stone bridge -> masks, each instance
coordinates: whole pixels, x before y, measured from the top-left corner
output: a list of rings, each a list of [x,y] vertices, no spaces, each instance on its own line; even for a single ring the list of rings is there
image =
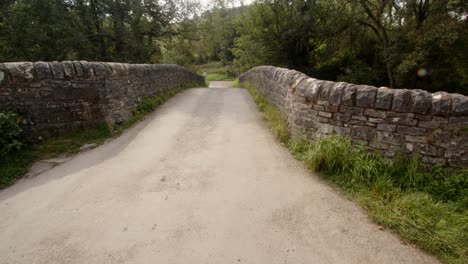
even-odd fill
[[[0,191],[0,264],[20,263],[168,263],[175,264],[198,263],[341,263],[345,264],[378,263],[440,263],[437,259],[402,241],[395,235],[372,222],[362,209],[308,170],[277,142],[261,118],[251,97],[245,89],[231,89],[227,83],[215,83],[214,88],[192,88],[178,94],[146,118],[103,145],[75,156],[34,177],[23,179],[12,186]],[[421,91],[394,90],[318,81],[294,71],[270,67],[258,67],[241,76],[241,81],[249,81],[260,89],[274,105],[287,114],[291,130],[314,137],[335,132],[348,135],[358,142],[393,151],[402,147],[412,151],[435,151],[424,155],[427,160],[442,161],[450,165],[466,162],[466,97],[442,93],[431,95]],[[199,76],[175,65],[138,65],[78,62],[48,63],[0,63],[0,102],[3,107],[7,103],[21,110],[25,117],[25,126],[32,135],[54,135],[76,126],[86,127],[102,121],[119,122],[127,118],[139,100],[188,83],[205,81]]]

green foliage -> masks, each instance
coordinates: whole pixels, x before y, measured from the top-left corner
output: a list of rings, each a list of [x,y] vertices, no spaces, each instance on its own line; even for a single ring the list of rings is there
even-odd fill
[[[161,49],[164,43],[191,30],[193,24],[186,18],[192,16],[196,12],[198,7],[191,2],[176,8],[176,1],[158,1],[154,0],[142,1],[82,0],[21,0],[13,1],[7,0],[0,3],[0,61],[77,60],[117,61],[122,62],[155,62],[162,61]]]
[[[237,78],[232,82],[231,87],[232,88],[237,88],[241,87],[239,81],[239,79]]]
[[[17,179],[21,177],[28,172],[29,168],[33,162],[37,157],[36,152],[30,147],[23,147],[22,149],[11,153],[9,155],[0,157],[0,189],[8,186],[14,183]]]
[[[19,118],[17,114],[12,112],[0,112],[0,157],[6,156],[13,151],[18,150],[24,145],[21,141],[21,134],[22,130],[18,123]]]
[[[251,84],[243,83],[253,97],[260,111],[275,135],[280,141],[285,143],[295,158],[304,162],[309,169],[320,172],[322,177],[342,188],[345,193],[357,201],[367,210],[374,221],[397,232],[403,238],[434,254],[446,263],[464,263],[468,262],[466,247],[468,242],[468,169],[451,169],[438,166],[430,168],[421,165],[417,156],[409,157],[400,156],[393,159],[388,159],[367,150],[363,147],[354,145],[349,139],[339,136],[331,136],[312,141],[301,137],[291,137],[287,134],[277,132],[287,130],[287,124],[285,120],[267,101]]]
[[[341,82],[345,82],[357,84],[362,84],[373,85],[377,86],[383,83],[381,76],[383,74],[381,70],[377,69],[366,64],[358,61],[353,64],[348,66],[345,70],[343,74],[339,75],[336,80]]]
[[[377,1],[378,0],[320,1],[259,0],[255,2],[235,19],[236,37],[231,50],[234,56],[232,64],[237,72],[243,72],[257,65],[272,65],[296,69],[317,78],[329,80],[381,86],[385,85],[397,88],[415,88],[433,91],[441,90],[468,94],[468,80],[466,42],[466,4],[459,0],[449,1],[403,0]]]
[[[210,62],[205,64],[197,66],[196,69],[197,73],[201,75],[206,72],[206,80],[209,81],[229,81],[234,79],[234,75],[231,71],[231,70],[230,66],[226,65],[224,65],[220,62]]]

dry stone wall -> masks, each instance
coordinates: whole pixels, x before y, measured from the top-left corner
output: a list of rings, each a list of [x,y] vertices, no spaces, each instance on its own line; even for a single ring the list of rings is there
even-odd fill
[[[93,126],[101,122],[119,123],[128,119],[139,102],[145,98],[155,96],[167,90],[176,88],[191,83],[204,83],[204,78],[177,65],[130,64],[77,61],[65,61],[63,62],[20,62],[0,64],[0,108],[14,108],[19,112],[22,118],[21,123],[28,136],[34,141],[39,137],[48,137],[60,134],[72,128]]]
[[[287,116],[288,125],[293,134],[301,134],[316,140],[325,135],[337,134],[349,136],[354,142],[362,144],[387,156],[393,156],[398,152],[419,154],[423,163],[460,167],[468,167],[468,97],[458,94],[449,94],[444,92],[430,93],[422,90],[392,89],[384,87],[378,88],[370,86],[318,80],[297,71],[269,66],[255,67],[239,77],[240,83],[249,82],[266,95],[267,100]]]

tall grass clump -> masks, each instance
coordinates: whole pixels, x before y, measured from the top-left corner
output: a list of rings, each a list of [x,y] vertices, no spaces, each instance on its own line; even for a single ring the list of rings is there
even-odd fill
[[[468,263],[468,169],[452,169],[439,166],[428,167],[422,164],[418,156],[398,155],[394,158],[390,159],[368,150],[363,146],[354,144],[350,139],[342,136],[333,135],[314,140],[309,140],[304,137],[290,137],[289,133],[277,131],[287,130],[286,120],[268,103],[263,95],[250,84],[241,84],[251,93],[260,111],[276,136],[285,143],[295,158],[302,161],[312,171],[319,172],[321,177],[339,187],[350,197],[358,202],[364,207],[375,222],[396,232],[404,239],[433,254],[446,263]]]

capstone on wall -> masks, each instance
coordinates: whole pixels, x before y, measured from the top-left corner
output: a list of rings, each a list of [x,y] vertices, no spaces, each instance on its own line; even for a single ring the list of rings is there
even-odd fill
[[[258,88],[273,105],[286,115],[290,131],[295,135],[302,134],[314,140],[325,135],[337,134],[349,136],[353,142],[365,145],[369,149],[377,150],[387,156],[393,156],[398,152],[419,154],[423,163],[460,167],[468,167],[468,97],[458,94],[449,94],[445,92],[430,93],[422,90],[392,89],[384,87],[378,88],[365,85],[357,85],[341,82],[324,81],[312,78],[300,72],[271,66],[258,66],[241,75],[239,79],[241,83],[248,82]]]
[[[165,91],[186,85],[190,83],[204,83],[204,78],[177,65],[133,64],[77,61],[65,61],[63,62],[26,62],[0,63],[0,110],[13,108],[20,113],[22,126],[28,137],[33,140],[59,135],[69,129],[91,127],[103,122],[120,123],[128,119],[140,101],[149,97],[156,96]]]

